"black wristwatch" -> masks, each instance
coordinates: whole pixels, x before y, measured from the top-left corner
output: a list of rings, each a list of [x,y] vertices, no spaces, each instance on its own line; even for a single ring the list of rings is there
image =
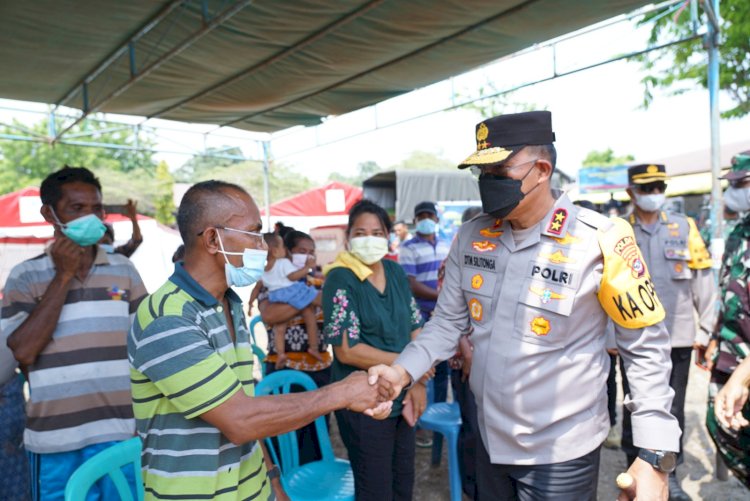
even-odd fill
[[[280,477],[280,470],[278,466],[274,464],[271,468],[268,469],[267,474],[269,480],[272,480]]]
[[[676,454],[670,451],[652,450],[642,448],[639,452],[638,457],[652,465],[657,470],[664,473],[672,473],[676,467]]]

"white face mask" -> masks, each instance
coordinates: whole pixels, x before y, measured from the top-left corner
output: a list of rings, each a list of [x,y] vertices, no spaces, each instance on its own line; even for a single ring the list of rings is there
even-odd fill
[[[724,193],[724,202],[729,209],[735,212],[746,212],[750,210],[750,187],[738,188],[728,187]]]
[[[307,262],[308,254],[293,253],[291,256],[291,260],[293,264],[296,268],[301,269],[305,267]]]
[[[642,210],[646,212],[656,212],[662,208],[666,200],[665,194],[643,194],[634,193],[635,197],[635,204]]]
[[[366,236],[353,238],[349,242],[350,252],[365,264],[370,265],[382,259],[388,253],[388,241],[385,237]]]

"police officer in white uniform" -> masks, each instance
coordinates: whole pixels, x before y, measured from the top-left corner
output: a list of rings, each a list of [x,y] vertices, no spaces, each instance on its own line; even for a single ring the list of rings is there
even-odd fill
[[[666,313],[665,324],[671,338],[671,351],[672,371],[670,377],[670,385],[676,393],[670,411],[677,418],[684,436],[685,417],[684,405],[693,348],[705,349],[715,322],[717,293],[711,268],[711,259],[694,221],[685,215],[662,210],[666,200],[665,196],[667,176],[665,166],[660,164],[642,164],[629,167],[628,172],[629,187],[627,191],[634,205],[633,212],[626,218],[633,227],[634,234]],[[630,464],[639,452],[632,442],[630,413],[624,408],[622,447]],[[674,472],[669,475],[669,501],[690,501],[690,496],[683,491]],[[624,391],[628,393],[628,380],[624,375],[623,382]],[[682,463],[682,437],[677,462]]]
[[[434,315],[414,342],[408,345],[392,366],[380,365],[370,369],[371,378],[382,376],[394,383],[394,391],[417,380],[437,362],[454,355],[460,333],[473,326],[474,357],[469,384],[476,398],[481,441],[478,445],[477,481],[480,500],[529,500],[548,499],[578,501],[596,498],[599,451],[609,429],[606,390],[609,361],[605,347],[605,327],[609,316],[615,323],[617,343],[630,379],[631,394],[625,398],[632,413],[634,442],[641,452],[628,471],[635,477],[638,500],[667,499],[667,475],[674,467],[680,432],[676,419],[669,413],[673,395],[667,379],[671,368],[669,337],[662,321],[665,315],[627,221],[610,219],[573,204],[567,196],[551,190],[550,181],[556,158],[550,113],[543,111],[498,116],[481,123],[476,128],[477,151],[458,167],[477,166],[484,215],[461,226],[448,258],[444,283]]]

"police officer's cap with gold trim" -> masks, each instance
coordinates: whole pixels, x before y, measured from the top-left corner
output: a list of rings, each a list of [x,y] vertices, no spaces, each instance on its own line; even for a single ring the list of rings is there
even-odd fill
[[[720,179],[726,179],[732,181],[737,181],[749,176],[750,176],[750,150],[740,153],[739,153],[732,158],[730,171],[725,175],[720,177]]]
[[[506,114],[491,118],[480,123],[476,127],[476,136],[477,150],[457,167],[461,169],[472,166],[478,166],[498,164],[505,161],[526,146],[551,144],[556,139],[551,125],[551,113],[547,111],[533,111],[514,114]]]
[[[641,164],[639,165],[635,165],[628,168],[628,181],[630,186],[640,185],[658,182],[666,182],[667,178],[665,166],[661,164]]]

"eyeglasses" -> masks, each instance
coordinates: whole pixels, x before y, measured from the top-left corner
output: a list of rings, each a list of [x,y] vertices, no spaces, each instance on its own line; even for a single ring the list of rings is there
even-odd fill
[[[470,166],[471,173],[477,178],[484,174],[503,176],[505,176],[511,171],[518,167],[534,162],[538,162],[539,158],[535,158],[530,160],[509,166],[503,165],[488,166],[484,167],[476,165]]]
[[[650,183],[643,185],[637,185],[636,189],[641,192],[647,194],[651,194],[658,190],[661,193],[665,193],[667,187],[666,183]]]
[[[246,234],[252,236],[254,245],[257,248],[261,247],[263,243],[263,234],[258,232],[246,231],[228,227],[220,226],[215,226],[213,228],[227,231],[231,231]],[[196,235],[200,236],[207,230],[203,230]]]

